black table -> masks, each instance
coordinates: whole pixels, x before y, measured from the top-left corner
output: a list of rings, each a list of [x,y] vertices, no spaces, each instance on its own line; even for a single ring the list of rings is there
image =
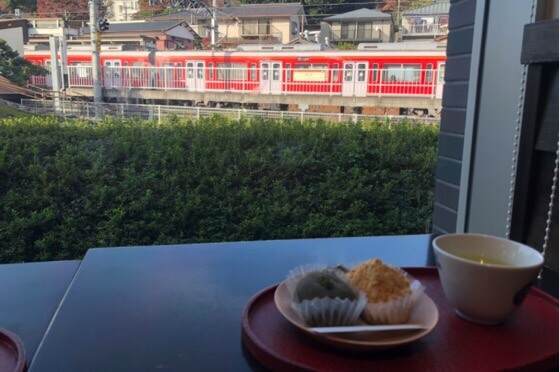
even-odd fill
[[[30,362],[61,300],[79,265],[79,261],[50,262],[0,265],[0,328],[5,328],[17,334],[22,340],[24,344],[28,363]]]
[[[249,298],[259,290],[282,280],[291,268],[308,263],[336,264],[341,263],[349,265],[377,256],[392,264],[402,266],[423,266],[430,264],[429,235],[408,236],[270,241],[101,249],[93,249],[88,251],[31,366],[31,371],[205,371],[243,371],[252,368],[242,350],[240,324],[242,311]]]

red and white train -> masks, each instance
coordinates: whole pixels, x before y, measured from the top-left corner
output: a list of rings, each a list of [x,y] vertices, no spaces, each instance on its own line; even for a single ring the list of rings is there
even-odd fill
[[[391,96],[441,98],[446,57],[445,44],[430,42],[409,42],[405,43],[363,44],[356,50],[309,50],[309,46],[252,46],[245,50],[217,51],[150,51],[126,50],[125,45],[104,46],[101,53],[104,87],[108,89],[146,89],[183,90],[191,92],[232,92],[252,94],[283,94],[327,95],[345,97]],[[69,48],[67,55],[69,87],[87,87],[92,85],[91,62],[91,51],[86,47]],[[33,63],[50,66],[50,54],[48,50],[25,50],[25,58]],[[43,83],[48,86],[48,76]]]

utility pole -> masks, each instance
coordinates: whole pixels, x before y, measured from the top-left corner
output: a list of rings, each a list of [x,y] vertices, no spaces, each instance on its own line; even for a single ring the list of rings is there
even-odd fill
[[[211,29],[211,44],[212,50],[215,50],[216,46],[217,26],[218,28],[217,19],[217,0],[212,0],[212,8]]]
[[[60,80],[60,72],[61,72],[58,61],[58,37],[54,36],[50,36],[49,39],[50,50],[51,64],[51,77],[53,94],[55,110],[56,111],[60,110],[60,91],[61,87]]]
[[[64,90],[66,86],[68,70],[67,72],[67,54],[66,25],[63,25],[61,36],[59,40],[60,61],[61,81],[61,88]]]
[[[100,103],[103,101],[102,94],[102,84],[100,62],[100,36],[97,28],[98,16],[98,7],[97,0],[89,0],[90,29],[90,33],[92,52],[92,69],[93,87],[94,103]]]

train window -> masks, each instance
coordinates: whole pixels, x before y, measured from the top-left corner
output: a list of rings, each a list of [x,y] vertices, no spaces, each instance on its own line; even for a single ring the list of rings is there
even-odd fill
[[[286,81],[291,81],[292,77],[292,75],[291,64],[286,64]]]
[[[337,82],[339,78],[339,66],[338,64],[334,64],[333,67],[333,71],[332,80],[335,82]]]
[[[439,65],[438,76],[438,83],[443,83],[445,74],[445,63],[443,63]]]
[[[197,79],[203,79],[204,77],[204,64],[201,62],[200,61],[197,65]]]
[[[267,63],[263,63],[261,66],[262,80],[268,80],[269,68],[269,64]]]
[[[353,65],[351,64],[345,64],[344,69],[344,81],[345,81],[349,82],[353,80]]]
[[[426,83],[432,83],[433,81],[433,65],[431,64],[427,64],[426,73],[425,79]]]
[[[213,67],[214,67],[213,63],[210,63],[208,67],[208,79],[211,80],[213,79]]]
[[[250,69],[250,80],[252,81],[256,81],[257,79],[257,71],[256,64],[251,64]]]
[[[217,80],[244,80],[246,68],[245,64],[236,64],[224,63],[222,64],[217,64]]]
[[[193,74],[193,63],[187,63],[187,78],[192,79],[194,77]]]
[[[272,79],[273,81],[277,81],[280,80],[280,64],[278,63],[274,63],[273,66],[273,74]]]
[[[398,81],[401,82],[420,82],[420,73],[421,69],[419,64],[390,64],[384,66],[383,73],[383,81],[390,82]]]
[[[366,64],[361,63],[357,65],[358,69],[358,74],[357,81],[361,82],[365,81],[366,71]]]
[[[379,66],[378,64],[373,64],[373,76],[372,78],[373,82],[377,82],[378,78],[378,74]]]

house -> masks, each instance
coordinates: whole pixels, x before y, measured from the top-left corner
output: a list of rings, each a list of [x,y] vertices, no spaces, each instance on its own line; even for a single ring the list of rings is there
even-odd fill
[[[24,45],[28,40],[28,21],[23,19],[2,19],[0,22],[0,39],[5,40],[10,47],[21,55],[23,55]]]
[[[448,0],[439,0],[430,5],[418,8],[407,10],[403,12],[402,21],[402,35],[403,39],[415,39],[428,38],[433,39],[447,34],[448,30],[449,12],[450,4]]]
[[[259,43],[278,43],[287,44],[298,38],[303,29],[306,19],[303,6],[299,3],[266,3],[261,4],[226,5],[218,9],[218,42],[223,47],[234,47],[240,44]],[[201,9],[179,12],[174,14],[157,16],[153,17],[154,20],[161,20],[180,19],[191,25],[196,32],[204,38],[210,38],[210,14],[206,11]]]
[[[108,9],[108,17],[109,21],[129,21],[133,19],[135,15],[139,12],[140,7],[139,0],[106,0],[106,5]]]
[[[184,22],[168,20],[169,21],[154,21],[148,22],[144,21],[128,22],[118,22],[110,23],[108,29],[102,33],[102,44],[121,44],[129,46],[136,46],[153,50],[161,50],[193,49],[196,36],[190,27]],[[89,43],[89,29],[85,28],[82,36],[75,40],[69,41],[69,43]]]
[[[64,20],[58,17],[51,18],[28,18],[29,26],[29,44],[37,45],[40,44],[48,45],[50,36],[64,37],[68,39],[74,38],[80,35],[82,29],[84,29],[87,25],[86,20]]]
[[[327,36],[331,43],[351,43],[355,44],[363,42],[388,42],[392,40],[393,32],[393,24],[391,15],[375,9],[360,8],[356,10],[324,18],[321,27],[321,34],[323,38]]]

